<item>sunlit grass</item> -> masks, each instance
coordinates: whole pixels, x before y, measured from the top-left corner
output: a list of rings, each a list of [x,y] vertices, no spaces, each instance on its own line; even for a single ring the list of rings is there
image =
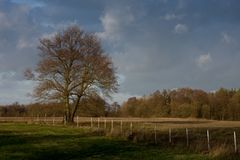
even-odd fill
[[[74,159],[101,160],[123,159],[125,160],[136,159],[141,160],[145,159],[154,160],[170,160],[174,159],[178,160],[189,159],[194,159],[199,160],[206,159],[214,159],[211,155],[193,151],[180,147],[172,147],[137,143],[125,140],[124,138],[100,136],[89,129],[84,129],[73,127],[61,126],[33,125],[22,124],[6,123],[4,124],[0,124],[0,159],[7,159],[11,160],[22,159],[29,159],[33,160],[40,159],[52,159],[56,160],[59,159],[63,160]]]

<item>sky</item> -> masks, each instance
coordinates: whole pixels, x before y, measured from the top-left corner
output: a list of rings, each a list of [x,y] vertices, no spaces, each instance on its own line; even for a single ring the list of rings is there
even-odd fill
[[[240,0],[234,0],[118,0],[7,0],[0,0],[0,104],[10,104],[15,102],[24,103],[31,103],[35,101],[30,95],[33,90],[35,83],[24,78],[23,73],[26,68],[34,68],[39,60],[39,52],[37,48],[40,38],[47,37],[54,34],[70,25],[77,25],[84,30],[88,32],[94,32],[100,39],[105,52],[111,56],[114,64],[117,69],[117,73],[120,86],[118,93],[114,95],[112,100],[121,103],[129,97],[147,95],[157,90],[170,89],[186,87],[201,89],[208,91],[213,91],[222,87],[230,89],[233,88],[239,88],[240,84],[240,47],[239,43],[240,37]]]

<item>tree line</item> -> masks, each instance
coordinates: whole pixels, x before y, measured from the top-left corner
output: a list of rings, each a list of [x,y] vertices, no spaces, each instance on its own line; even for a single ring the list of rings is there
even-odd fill
[[[43,117],[45,116],[50,117],[54,116],[59,117],[64,117],[65,113],[64,109],[66,104],[62,103],[51,102],[47,103],[38,103],[24,104],[20,104],[17,102],[14,103],[9,105],[1,105],[0,108],[0,116],[3,117]],[[100,97],[96,95],[90,98],[86,98],[82,100],[79,108],[76,113],[77,116],[87,117],[91,117],[110,116],[111,112],[111,108],[108,103],[104,102],[106,101]]]
[[[157,91],[147,96],[144,96],[140,98],[132,97],[122,104],[120,111],[121,116],[144,117],[181,117],[185,118],[187,117],[200,118],[222,120],[240,120],[240,89],[230,89],[230,90],[222,88],[214,92],[206,92],[199,89],[183,88],[180,89],[170,90]]]
[[[202,90],[198,89],[185,88],[181,88],[181,89],[157,91],[149,95],[138,98],[134,97],[130,98],[121,105],[116,102],[111,104],[107,103],[104,99],[97,95],[90,98],[86,98],[82,100],[79,108],[76,113],[77,116],[102,117],[106,116],[113,117],[177,117],[186,118],[190,117],[195,118],[200,118],[220,120],[240,120],[240,89],[226,89],[222,88],[214,92],[206,92]],[[4,106],[0,106],[0,116],[64,116],[64,103],[39,103],[24,105],[17,103],[12,103],[14,104]]]

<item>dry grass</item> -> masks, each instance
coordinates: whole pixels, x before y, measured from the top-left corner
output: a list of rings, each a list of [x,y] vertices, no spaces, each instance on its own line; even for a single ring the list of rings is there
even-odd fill
[[[218,146],[216,146],[213,148],[212,149],[210,152],[210,155],[213,157],[220,157],[230,155],[232,153],[233,153],[231,149],[228,145],[224,144]]]
[[[224,157],[234,155],[233,135],[233,131],[236,131],[238,142],[240,139],[240,121],[220,121],[200,119],[194,119],[190,118],[186,119],[182,118],[118,118],[114,117],[110,118],[101,117],[97,118],[85,117],[79,117],[78,120],[78,127],[91,128],[92,132],[100,136],[115,137],[121,137],[127,139],[136,143],[141,143],[149,145],[158,145],[159,147],[176,148],[185,148],[194,152],[209,153],[213,157]],[[9,122],[22,122],[53,125],[62,125],[63,117],[1,117],[0,121]],[[210,144],[211,148],[209,152],[207,145],[206,130],[208,129],[210,133]],[[186,128],[188,128],[189,134],[189,144],[187,147],[186,138]],[[169,143],[169,129],[171,129],[171,143]],[[77,123],[73,126],[73,127],[77,127]],[[240,148],[239,142],[237,147]],[[75,123],[77,120],[77,118],[75,118]],[[113,122],[113,128],[111,127]]]
[[[124,125],[129,124],[132,122],[135,127],[146,127],[151,128],[155,126],[155,125],[159,126],[157,127],[162,129],[175,128],[236,128],[240,127],[240,121],[226,121],[208,120],[204,119],[186,118],[127,118],[105,117],[92,117],[94,118],[88,117],[78,117],[80,118],[75,117],[75,121],[76,123],[78,118],[79,127],[80,126],[91,126],[91,120],[92,120],[94,127],[98,126],[98,119],[101,127],[102,126],[103,126],[106,120],[107,125],[109,125],[113,119],[115,125],[119,126],[121,122],[121,120]],[[63,121],[63,117],[0,117],[0,122],[17,122],[36,123],[61,124]]]

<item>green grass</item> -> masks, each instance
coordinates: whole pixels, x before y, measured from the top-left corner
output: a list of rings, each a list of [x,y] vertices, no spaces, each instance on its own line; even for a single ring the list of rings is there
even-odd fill
[[[0,160],[16,160],[20,159],[29,160],[38,160],[52,159],[57,160],[59,159],[64,160],[75,159],[98,160],[117,160],[121,159],[126,160],[136,159],[141,160],[179,160],[188,160],[192,159],[196,160],[213,159],[207,154],[196,153],[180,148],[175,148],[159,146],[138,144],[124,140],[119,138],[115,138],[99,136],[87,129],[83,129],[70,127],[58,126],[34,125],[7,123],[0,123]]]

